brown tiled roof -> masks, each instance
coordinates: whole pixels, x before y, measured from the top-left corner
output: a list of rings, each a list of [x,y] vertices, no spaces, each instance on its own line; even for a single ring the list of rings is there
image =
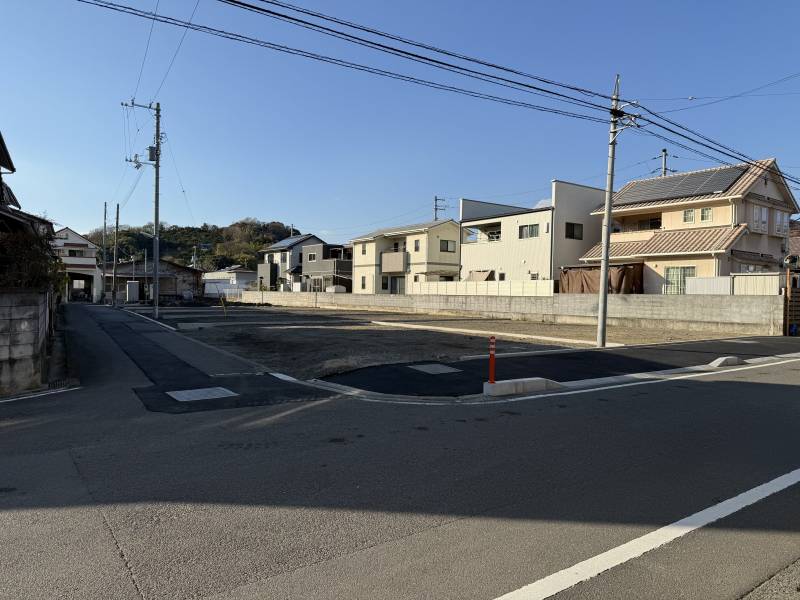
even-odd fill
[[[734,227],[725,226],[676,230],[658,230],[647,240],[614,243],[610,244],[610,258],[635,257],[643,257],[657,255],[690,254],[703,254],[727,250],[746,230],[745,224]],[[580,260],[598,260],[601,256],[601,244],[597,244],[582,256]]]
[[[626,203],[619,205],[615,202],[613,207],[614,211],[652,207],[666,205],[719,199],[739,196],[745,194],[752,184],[770,170],[778,171],[776,159],[770,158],[754,161],[753,165],[726,190],[714,193],[695,196],[674,198],[631,203]],[[623,196],[625,192],[641,180],[632,180],[615,193],[615,198]],[[731,168],[730,164],[725,166],[689,172],[683,172],[678,175],[685,175],[689,173],[712,172]],[[595,209],[591,214],[602,214],[604,209],[603,204]],[[733,166],[740,167],[748,167],[747,163],[743,163]]]

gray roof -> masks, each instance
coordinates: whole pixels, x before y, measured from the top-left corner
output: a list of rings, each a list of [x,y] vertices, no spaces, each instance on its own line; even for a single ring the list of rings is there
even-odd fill
[[[673,175],[632,181],[625,186],[615,195],[614,206],[657,200],[667,200],[721,193],[729,189],[748,169],[746,165],[734,165],[724,167],[680,173]]]
[[[451,218],[444,220],[439,220],[407,225],[389,227],[376,230],[364,235],[354,237],[351,241],[368,240],[374,239],[378,237],[396,235],[425,231],[439,225],[449,222],[456,223]]]
[[[288,249],[300,243],[316,236],[312,234],[303,234],[284,238],[284,239],[269,246],[263,250],[263,252]]]
[[[552,206],[543,206],[545,207],[531,208],[521,208],[517,211],[513,212],[507,212],[495,214],[491,214],[484,216],[462,219],[461,223],[463,224],[473,222],[480,221],[503,218],[503,217],[516,216],[524,214],[554,210]]]

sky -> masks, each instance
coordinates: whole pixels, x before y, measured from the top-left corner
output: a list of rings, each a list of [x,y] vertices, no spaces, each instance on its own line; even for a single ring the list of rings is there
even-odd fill
[[[609,126],[495,103],[409,84],[189,31],[157,98],[163,109],[161,221],[177,225],[228,224],[244,217],[280,221],[338,243],[375,228],[431,220],[434,195],[448,198],[446,216],[457,218],[460,196],[530,207],[548,197],[552,178],[604,186]],[[759,94],[703,106],[688,97],[733,95],[798,72],[800,3],[771,3],[766,11],[742,0],[647,2],[543,1],[295,0],[304,7],[556,80],[610,94],[615,74],[621,74],[622,95],[658,110],[693,107],[668,116],[755,158],[777,157],[781,168],[800,177],[800,77],[760,90]],[[136,171],[124,157],[144,150],[153,140],[153,118],[145,109],[126,114],[120,104],[133,98],[144,104],[152,100],[185,29],[156,22],[145,58],[151,22],[71,0],[3,0],[4,43],[3,92],[0,96],[0,127],[18,171],[5,178],[26,210],[82,232],[102,225],[103,204],[122,203],[120,223],[139,226],[153,218],[153,169]],[[375,52],[210,0],[200,0],[193,22],[395,71],[533,103],[556,103]],[[628,129],[620,135],[617,150],[617,187],[659,167],[658,155],[664,142]],[[196,0],[117,0],[142,9],[187,20]],[[683,171],[715,165],[669,144],[670,167]]]

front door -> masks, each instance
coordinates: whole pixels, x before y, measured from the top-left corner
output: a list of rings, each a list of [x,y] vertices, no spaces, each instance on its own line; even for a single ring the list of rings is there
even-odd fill
[[[397,277],[393,276],[394,277],[390,277],[390,294],[405,294],[405,277],[401,276]]]

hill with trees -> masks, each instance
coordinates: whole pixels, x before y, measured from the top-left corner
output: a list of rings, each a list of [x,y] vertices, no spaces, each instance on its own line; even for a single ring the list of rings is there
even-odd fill
[[[161,257],[185,265],[191,264],[193,252],[196,245],[200,268],[212,270],[238,264],[255,269],[260,257],[257,251],[290,235],[289,227],[280,222],[265,222],[252,218],[247,218],[223,227],[205,223],[199,227],[169,225],[161,222],[161,233],[160,247]],[[148,223],[142,226],[120,225],[118,259],[125,260],[133,257],[138,261],[143,260],[145,251],[152,257],[152,241],[153,223]],[[107,258],[110,263],[113,256],[113,226],[107,230]],[[85,236],[98,245],[102,244],[102,228],[96,228]],[[296,236],[300,232],[294,228],[293,232]]]

